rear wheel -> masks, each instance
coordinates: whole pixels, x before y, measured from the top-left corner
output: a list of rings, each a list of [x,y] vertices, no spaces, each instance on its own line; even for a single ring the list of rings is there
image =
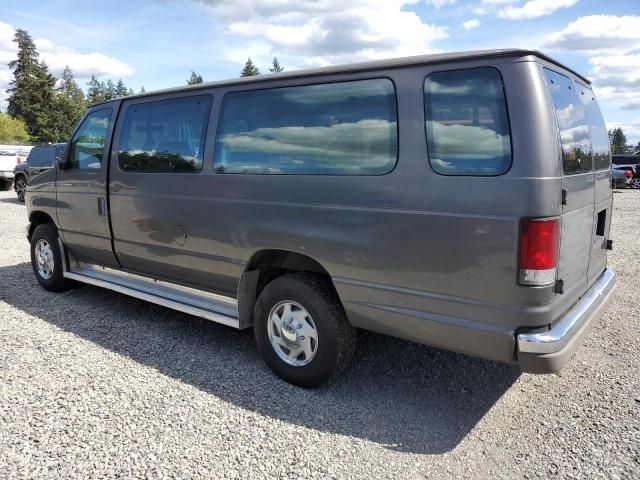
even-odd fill
[[[15,182],[15,189],[17,197],[20,202],[24,202],[27,183],[25,177],[22,175],[20,175],[16,177]]]
[[[54,225],[49,223],[40,225],[36,227],[31,238],[31,261],[33,270],[36,277],[41,286],[50,291],[62,291],[68,289],[73,283],[64,278],[63,271],[62,255],[58,243],[58,239],[57,230]]]
[[[269,283],[261,292],[256,305],[254,320],[254,332],[259,351],[267,364],[277,376],[290,383],[307,388],[315,387],[347,371],[350,367],[355,346],[355,330],[349,323],[337,296],[328,281],[318,275],[295,273],[279,277]]]
[[[640,189],[640,177],[634,177],[631,182],[630,185],[633,189]]]

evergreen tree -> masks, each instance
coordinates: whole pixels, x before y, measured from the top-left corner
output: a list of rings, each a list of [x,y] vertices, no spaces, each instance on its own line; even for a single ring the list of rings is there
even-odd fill
[[[139,93],[140,94],[146,93],[146,91],[144,87],[145,86],[141,86]]]
[[[54,121],[55,137],[51,140],[58,141],[66,141],[70,136],[74,128],[82,116],[86,108],[86,104],[84,94],[75,81],[72,74],[71,69],[67,66],[64,71],[55,95],[54,100],[53,108],[51,113]]]
[[[260,73],[259,69],[255,66],[250,57],[249,57],[246,63],[245,64],[240,76],[243,77],[253,76],[260,75]]]
[[[11,61],[8,65],[13,74],[13,80],[10,84],[11,88],[7,90],[10,95],[8,101],[8,111],[9,115],[25,123],[29,134],[35,142],[50,141],[55,135],[53,127],[51,114],[54,96],[55,78],[49,71],[45,63],[38,60],[38,54],[34,42],[26,30],[16,29],[13,41],[18,44],[18,54],[16,59]]]
[[[269,71],[273,73],[278,73],[284,71],[284,67],[280,64],[276,56],[273,59],[271,68],[269,68]]]
[[[88,87],[87,94],[87,102],[90,106],[97,103],[101,102],[105,100],[105,87],[103,83],[97,80],[93,74],[91,80],[87,83]]]
[[[117,94],[116,93],[116,87],[114,83],[111,79],[108,79],[105,86],[104,91],[105,100],[110,100],[116,98]]]
[[[192,70],[191,73],[190,79],[187,80],[187,85],[190,85],[203,83],[203,79],[201,75],[197,74]]]
[[[622,128],[618,127],[612,130],[609,130],[609,137],[611,145],[611,149],[612,153],[624,153],[626,150],[626,142],[627,140]]]
[[[130,95],[130,89],[127,88],[122,80],[123,79],[118,79],[118,81],[115,87],[115,96],[118,97],[122,97]]]

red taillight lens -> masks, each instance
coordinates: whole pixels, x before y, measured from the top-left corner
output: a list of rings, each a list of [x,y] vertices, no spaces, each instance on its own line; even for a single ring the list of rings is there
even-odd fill
[[[20,165],[22,161],[21,158],[22,157],[16,156],[16,164],[19,165]]]
[[[633,175],[631,171],[627,170],[624,171],[624,176],[627,177],[632,177]]]
[[[560,230],[560,222],[558,218],[548,219],[524,219],[521,224],[520,247],[520,283],[528,285],[545,285],[553,283],[555,279],[558,259],[558,249]]]

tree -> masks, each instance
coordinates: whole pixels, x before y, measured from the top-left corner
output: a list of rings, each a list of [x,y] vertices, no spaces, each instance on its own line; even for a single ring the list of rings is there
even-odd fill
[[[621,127],[618,127],[612,130],[609,130],[609,137],[611,148],[612,153],[624,153],[626,150],[626,137]]]
[[[23,143],[28,141],[29,137],[25,123],[21,120],[15,119],[5,113],[0,113],[0,143]]]
[[[74,128],[86,110],[86,103],[84,94],[75,81],[71,69],[66,66],[55,95],[52,113],[55,135],[51,140],[60,141],[68,140]]]
[[[140,94],[146,93],[145,87],[143,86],[141,86],[139,93]]]
[[[104,90],[105,94],[105,100],[110,100],[116,98],[116,87],[114,83],[111,79],[108,79]]]
[[[8,111],[9,115],[24,122],[31,139],[38,142],[49,141],[55,136],[51,115],[53,104],[56,79],[49,71],[45,63],[38,60],[38,55],[34,42],[26,30],[16,29],[13,41],[18,45],[17,59],[11,61],[8,65],[13,74],[13,80],[10,84],[11,88],[7,90],[10,95],[8,101]]]
[[[92,75],[91,80],[87,83],[88,87],[87,94],[87,102],[90,106],[97,103],[101,102],[105,100],[105,86],[103,82],[98,81],[94,75]]]
[[[284,67],[280,64],[276,56],[273,59],[271,68],[269,68],[269,71],[273,73],[278,73],[284,71]]]
[[[192,69],[190,79],[187,80],[187,85],[191,85],[203,83],[203,78],[200,74],[196,74]]]
[[[245,64],[240,76],[243,77],[253,76],[260,75],[260,73],[259,69],[255,66],[250,57],[249,57]]]
[[[118,81],[115,87],[115,97],[122,97],[130,95],[130,89],[126,87],[126,86],[122,80],[123,79],[118,79]]]

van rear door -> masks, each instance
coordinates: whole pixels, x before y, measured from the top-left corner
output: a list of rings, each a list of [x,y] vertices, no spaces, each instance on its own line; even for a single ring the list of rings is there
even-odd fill
[[[588,285],[593,284],[601,274],[606,267],[606,239],[608,239],[611,219],[612,205],[611,161],[607,129],[595,96],[590,87],[576,82],[575,85],[580,99],[581,99],[589,127],[593,154],[594,173],[594,223],[588,272]]]
[[[560,142],[563,173],[562,183],[563,197],[559,262],[558,267],[558,278],[563,281],[565,294],[578,299],[587,289],[594,228],[595,175],[593,171],[593,159],[589,128],[584,108],[573,83],[569,77],[545,68],[544,73],[555,112]]]

